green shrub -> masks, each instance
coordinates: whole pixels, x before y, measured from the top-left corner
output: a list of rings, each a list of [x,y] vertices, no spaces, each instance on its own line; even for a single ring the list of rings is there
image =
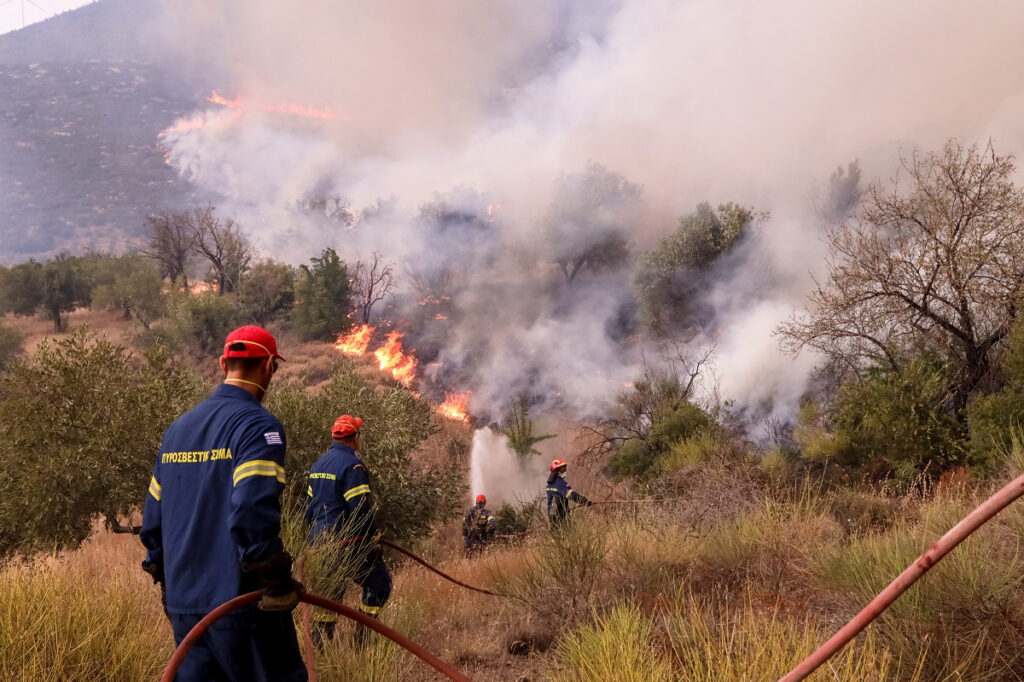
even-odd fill
[[[350,275],[346,265],[333,249],[327,248],[318,257],[310,258],[310,265],[301,265],[294,286],[295,303],[291,315],[292,323],[297,334],[304,340],[318,339],[333,340],[342,332],[350,328],[352,323],[348,316],[352,309]]]
[[[18,330],[10,326],[0,322],[0,373],[4,372],[6,369],[19,359],[24,351],[24,335]]]
[[[502,535],[511,535],[523,532],[530,528],[538,510],[535,502],[531,501],[516,505],[509,502],[504,502],[495,514],[495,533]]]
[[[1004,454],[1012,448],[1012,434],[1024,427],[1024,321],[1019,321],[1013,327],[1008,337],[1006,351],[1002,361],[1002,370],[1006,380],[1002,389],[994,393],[976,398],[968,407],[968,419],[970,427],[971,452],[974,463],[991,470],[997,468]]]
[[[456,515],[465,490],[462,472],[456,459],[441,467],[422,469],[412,464],[412,453],[437,429],[432,422],[433,407],[404,388],[395,386],[374,390],[354,371],[351,362],[339,358],[329,381],[313,392],[298,384],[274,384],[269,393],[266,406],[285,425],[288,448],[287,475],[295,494],[304,495],[309,468],[331,445],[330,426],[340,413],[354,414],[364,420],[360,450],[371,476],[371,483],[378,505],[378,520],[387,537],[397,540],[417,539],[426,536],[435,524]]]
[[[79,327],[57,341],[43,341],[32,360],[14,365],[0,383],[0,418],[5,436],[0,442],[0,463],[5,473],[0,479],[0,555],[76,547],[93,532],[96,518],[112,520],[133,510],[142,502],[163,431],[177,417],[196,402],[205,389],[194,375],[171,361],[165,350],[157,346],[139,363],[124,349]]]
[[[961,426],[951,408],[950,378],[945,368],[926,358],[919,358],[899,372],[878,369],[861,382],[848,382],[842,386],[836,399],[832,422],[835,437],[844,447],[837,460],[857,465],[878,476],[891,474],[907,482],[927,469],[934,475],[964,463],[967,458],[966,444]]]

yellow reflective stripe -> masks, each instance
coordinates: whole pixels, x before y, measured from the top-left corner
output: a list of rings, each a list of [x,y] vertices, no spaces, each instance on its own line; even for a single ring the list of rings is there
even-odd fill
[[[307,494],[309,497],[313,497],[313,491],[311,486],[308,486],[307,493]]]
[[[154,476],[151,479],[149,487],[149,493],[157,502],[161,501],[162,488]]]
[[[348,501],[355,497],[365,494],[369,494],[370,490],[369,486],[365,484],[350,489],[344,493],[344,499]]]
[[[242,480],[251,476],[265,476],[276,477],[281,484],[285,483],[285,472],[283,467],[279,464],[270,460],[253,460],[245,463],[235,468],[233,476],[233,485],[237,485]]]
[[[545,489],[548,492],[555,492],[555,493],[559,492],[558,488],[553,487],[549,487]]]
[[[376,606],[372,606],[365,604],[360,604],[359,610],[364,613],[375,616],[379,613],[381,607]]]

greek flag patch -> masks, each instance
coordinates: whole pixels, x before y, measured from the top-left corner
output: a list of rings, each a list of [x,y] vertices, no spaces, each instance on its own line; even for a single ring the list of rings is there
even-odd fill
[[[268,432],[264,434],[265,441],[269,445],[280,445],[284,443],[279,432],[275,431],[273,432]]]

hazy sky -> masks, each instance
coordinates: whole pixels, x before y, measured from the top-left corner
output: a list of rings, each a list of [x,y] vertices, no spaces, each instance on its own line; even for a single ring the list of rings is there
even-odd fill
[[[19,29],[24,25],[28,25],[48,18],[56,14],[88,4],[95,0],[0,0],[0,34]]]

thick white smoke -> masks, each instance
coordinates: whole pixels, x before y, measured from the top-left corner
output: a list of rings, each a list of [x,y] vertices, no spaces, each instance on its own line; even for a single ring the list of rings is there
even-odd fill
[[[493,411],[524,382],[535,382],[578,413],[587,413],[635,374],[640,348],[627,351],[607,331],[629,286],[620,281],[592,279],[570,309],[552,300],[541,283],[557,273],[545,257],[546,215],[560,174],[580,172],[591,159],[643,187],[642,217],[629,226],[634,252],[649,246],[699,201],[733,201],[773,212],[740,260],[705,294],[715,312],[714,328],[695,342],[717,345],[716,373],[722,396],[771,414],[786,414],[801,393],[813,358],[784,358],[769,333],[803,302],[810,271],[822,265],[821,222],[811,197],[834,168],[858,157],[868,179],[891,175],[900,149],[937,148],[948,136],[973,141],[993,136],[999,152],[1019,152],[1024,134],[1024,72],[1014,68],[1023,55],[1024,4],[1009,0],[981,4],[925,0],[860,2],[676,0],[446,1],[354,3],[319,0],[295,6],[269,0],[233,0],[217,3],[175,0],[160,21],[177,60],[224,79],[223,93],[269,103],[286,101],[333,110],[330,121],[300,121],[260,112],[167,136],[172,163],[200,183],[227,196],[227,207],[275,253],[299,262],[328,244],[360,256],[376,249],[403,263],[445,262],[449,255],[424,238],[414,219],[420,204],[460,186],[474,188],[500,208],[502,235],[491,262],[467,281],[461,320],[441,362],[473,362],[475,408]],[[348,233],[324,234],[296,221],[290,206],[312,190],[337,192],[360,208],[394,196],[393,211]]]
[[[479,494],[485,494],[492,510],[499,508],[505,503],[519,505],[532,501],[543,493],[545,480],[548,474],[547,458],[532,456],[522,459],[509,447],[507,437],[486,427],[474,432],[472,443],[470,473],[470,492],[473,499]]]

